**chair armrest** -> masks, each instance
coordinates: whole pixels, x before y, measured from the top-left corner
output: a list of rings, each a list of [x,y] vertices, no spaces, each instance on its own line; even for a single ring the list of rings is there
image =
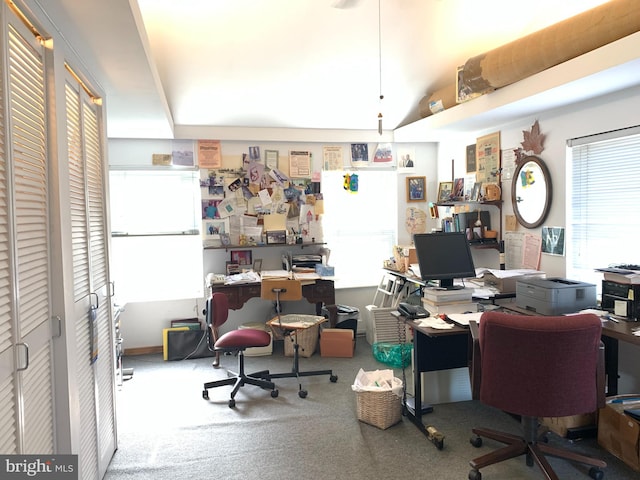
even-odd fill
[[[479,399],[481,376],[481,363],[480,350],[478,325],[476,321],[470,321],[469,324],[470,333],[469,340],[469,345],[468,362],[472,399],[477,400]]]
[[[606,403],[606,385],[605,362],[605,348],[604,344],[601,340],[598,349],[598,355],[596,369],[596,385],[597,391],[596,404],[598,408],[604,408]]]

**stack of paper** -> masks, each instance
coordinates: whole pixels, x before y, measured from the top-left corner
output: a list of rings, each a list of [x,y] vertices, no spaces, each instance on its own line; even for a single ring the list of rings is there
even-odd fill
[[[262,270],[260,274],[260,275],[263,279],[282,278],[287,278],[287,280],[290,276],[290,272],[286,270]]]

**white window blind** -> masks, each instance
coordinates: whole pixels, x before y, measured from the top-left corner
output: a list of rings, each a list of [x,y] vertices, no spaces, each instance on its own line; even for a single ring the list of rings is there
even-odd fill
[[[326,171],[322,173],[322,187],[325,211],[323,222],[324,239],[331,252],[329,263],[336,268],[336,287],[343,288],[377,285],[380,279],[383,260],[391,256],[393,246],[396,242],[397,214],[397,184],[395,171],[369,171],[359,170],[351,173],[358,175],[358,193],[353,193],[343,189],[345,171]]]
[[[626,129],[569,141],[571,160],[569,176],[570,188],[568,197],[567,268],[568,277],[596,284],[600,290],[602,274],[593,269],[616,264],[640,264],[640,252],[635,241],[640,237],[640,224],[637,220],[640,198],[640,127]]]

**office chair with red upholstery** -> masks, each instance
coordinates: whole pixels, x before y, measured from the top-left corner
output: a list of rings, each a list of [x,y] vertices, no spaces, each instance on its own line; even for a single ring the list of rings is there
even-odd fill
[[[604,351],[601,345],[601,320],[594,314],[550,317],[517,315],[499,312],[484,312],[478,325],[472,321],[470,325],[473,343],[470,358],[470,373],[473,398],[521,419],[524,435],[519,436],[484,428],[474,428],[471,444],[479,448],[482,444],[482,436],[507,444],[502,448],[472,460],[469,480],[482,480],[480,469],[525,454],[527,466],[538,465],[547,480],[559,479],[544,455],[563,458],[590,466],[589,476],[597,480],[603,479],[606,462],[546,444],[546,430],[540,427],[539,418],[569,416],[594,412],[605,405]]]
[[[268,346],[272,340],[268,331],[248,328],[229,331],[218,338],[218,328],[225,323],[228,317],[228,299],[224,293],[214,292],[206,302],[205,315],[209,336],[210,348],[217,353],[237,354],[239,365],[238,373],[227,372],[232,375],[225,379],[205,383],[202,394],[204,399],[209,399],[208,389],[226,385],[234,385],[228,404],[230,408],[235,407],[235,397],[240,388],[246,384],[254,385],[271,391],[271,397],[276,398],[279,393],[274,383],[268,380],[268,371],[262,371],[251,374],[246,374],[244,368],[244,352],[246,348]],[[214,361],[213,367],[217,367],[217,361]]]

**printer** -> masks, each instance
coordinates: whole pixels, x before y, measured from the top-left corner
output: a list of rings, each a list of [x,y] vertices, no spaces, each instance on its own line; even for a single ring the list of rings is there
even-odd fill
[[[543,315],[560,315],[579,311],[583,309],[596,307],[596,285],[560,278],[532,278],[519,279],[516,284],[516,305],[520,308]]]

